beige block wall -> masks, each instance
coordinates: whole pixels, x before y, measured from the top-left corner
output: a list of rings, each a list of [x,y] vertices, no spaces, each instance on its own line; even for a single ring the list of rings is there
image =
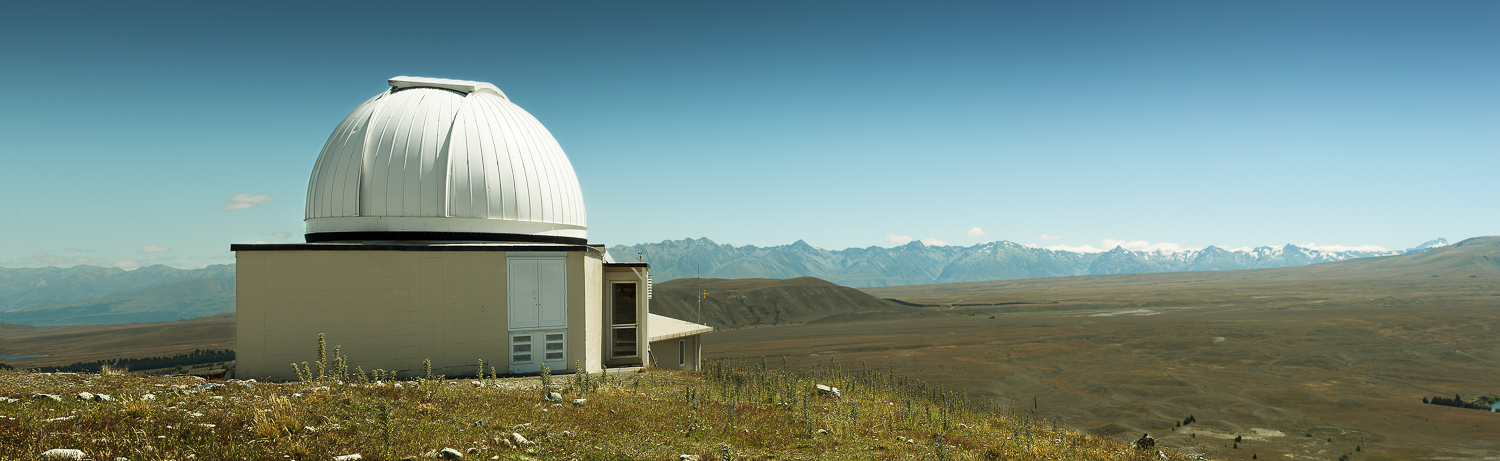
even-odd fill
[[[329,251],[301,250],[293,251],[237,251],[237,377],[244,378],[296,379],[290,364],[317,361],[317,335],[324,332],[329,356],[338,345],[352,368],[395,370],[406,376],[422,375],[424,359],[432,359],[434,374],[453,376],[473,375],[480,358],[504,374],[508,361],[506,252],[493,251]],[[568,268],[568,368],[577,360],[597,359],[599,353],[589,354],[588,331],[590,309],[598,312],[597,302],[590,302],[585,252],[564,252]]]
[[[655,367],[665,369],[699,370],[701,364],[700,351],[701,335],[692,335],[684,337],[651,342],[651,357]],[[683,347],[686,356],[679,367],[679,339],[684,342]]]
[[[604,346],[602,342],[604,327],[603,296],[603,257],[579,253],[583,260],[582,265],[584,290],[575,290],[581,292],[585,299],[583,308],[579,313],[581,321],[575,324],[570,317],[569,325],[584,325],[583,334],[569,340],[582,342],[580,349],[596,353],[587,354],[584,366],[587,371],[593,372],[602,369]]]

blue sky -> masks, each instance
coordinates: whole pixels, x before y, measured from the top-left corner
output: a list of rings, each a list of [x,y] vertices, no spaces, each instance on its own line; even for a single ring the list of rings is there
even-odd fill
[[[622,245],[701,236],[728,244],[781,245],[800,239],[823,248],[890,246],[910,238],[964,245],[1000,239],[1043,246],[1102,247],[1123,240],[1142,248],[1308,244],[1406,248],[1436,237],[1455,239],[1500,233],[1500,2],[1035,2],[967,3],[703,2],[397,3],[205,5],[198,3],[19,3],[0,14],[0,78],[5,96],[0,115],[0,266],[166,264],[185,267],[231,262],[230,242],[300,242],[307,176],[326,137],[347,113],[399,74],[490,81],[547,126],[568,154],[583,184],[592,241]]]

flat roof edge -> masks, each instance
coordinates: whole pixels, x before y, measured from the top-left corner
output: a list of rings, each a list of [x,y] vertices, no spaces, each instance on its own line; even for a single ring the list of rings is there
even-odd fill
[[[713,327],[705,327],[692,330],[661,335],[648,338],[648,342],[656,342],[658,341],[674,339],[697,335],[713,331]]]

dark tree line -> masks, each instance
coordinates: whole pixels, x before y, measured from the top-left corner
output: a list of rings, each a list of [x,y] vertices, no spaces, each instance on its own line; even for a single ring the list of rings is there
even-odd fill
[[[44,372],[100,372],[104,365],[108,365],[113,368],[121,368],[131,370],[148,370],[226,361],[231,361],[235,359],[235,354],[232,349],[212,350],[198,349],[191,353],[158,357],[104,360],[88,362],[79,362],[64,366],[29,368],[33,371]]]
[[[1480,397],[1472,401],[1466,402],[1462,399],[1460,395],[1456,395],[1452,398],[1438,397],[1424,398],[1422,402],[1430,404],[1473,409],[1488,411],[1492,411],[1492,405],[1498,400],[1500,400],[1500,396],[1488,395]]]

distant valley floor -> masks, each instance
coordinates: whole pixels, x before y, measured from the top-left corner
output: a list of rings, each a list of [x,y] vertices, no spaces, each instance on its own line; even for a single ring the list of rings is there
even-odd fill
[[[818,364],[887,369],[997,400],[1070,426],[1130,440],[1148,432],[1169,446],[1222,459],[1335,459],[1346,453],[1358,453],[1358,459],[1487,458],[1500,452],[1500,414],[1423,404],[1422,397],[1462,395],[1467,399],[1500,389],[1500,297],[1358,304],[1303,300],[1246,299],[1242,302],[1205,305],[1056,305],[1057,311],[1007,313],[1002,310],[950,310],[940,317],[918,316],[896,320],[775,326],[714,332],[705,338],[705,357],[739,357],[802,366]],[[1191,414],[1198,423],[1175,427]]]

